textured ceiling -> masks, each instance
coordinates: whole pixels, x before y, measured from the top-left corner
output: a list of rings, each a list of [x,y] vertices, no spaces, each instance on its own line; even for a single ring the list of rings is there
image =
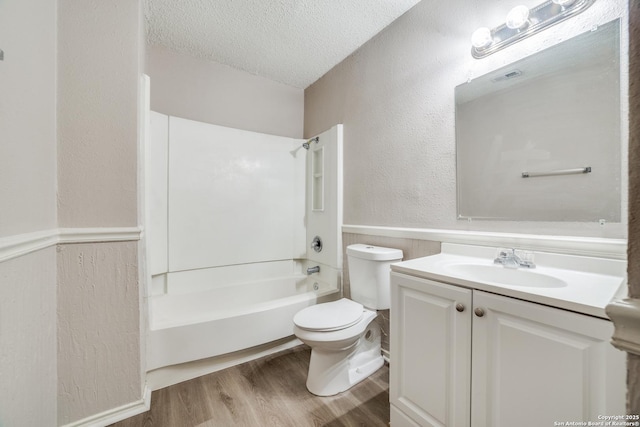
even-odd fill
[[[307,87],[418,2],[420,0],[145,0],[145,9],[148,43],[217,62],[299,88]]]

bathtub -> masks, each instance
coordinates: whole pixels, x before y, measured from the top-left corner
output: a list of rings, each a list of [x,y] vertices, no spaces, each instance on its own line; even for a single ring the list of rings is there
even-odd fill
[[[305,307],[337,299],[339,295],[339,289],[336,283],[331,283],[312,276],[296,275],[234,284],[186,293],[168,293],[151,297],[149,309],[150,323],[147,346],[147,371],[173,365],[228,354],[278,340],[293,335],[293,315]]]

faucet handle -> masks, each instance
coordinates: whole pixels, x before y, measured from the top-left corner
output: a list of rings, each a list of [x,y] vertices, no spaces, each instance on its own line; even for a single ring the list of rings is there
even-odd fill
[[[511,268],[525,267],[526,268],[535,268],[534,257],[534,252],[523,250],[517,250],[514,248],[498,248],[496,252],[496,257],[494,260],[494,264],[500,264],[506,267]]]
[[[517,254],[519,261],[521,267],[530,268],[535,268],[535,264],[534,261],[535,257],[535,253],[532,251],[523,250],[519,250]]]
[[[496,256],[494,260],[494,264],[504,264],[504,262],[508,257],[509,256],[508,249],[502,248],[498,248],[496,252]]]
[[[496,252],[496,258],[505,258],[510,255],[510,251],[512,251],[512,249],[498,248]]]

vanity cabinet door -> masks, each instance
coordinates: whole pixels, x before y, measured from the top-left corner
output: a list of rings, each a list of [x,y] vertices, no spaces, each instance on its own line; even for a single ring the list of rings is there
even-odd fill
[[[474,290],[474,307],[473,326],[471,418],[473,427],[526,427],[553,426],[555,422],[580,421],[598,421],[598,415],[625,414],[625,354],[615,349],[610,343],[614,325],[605,320]]]
[[[390,336],[391,361],[390,366],[390,381],[391,423],[392,427],[413,426],[434,426],[469,427],[470,418],[471,314],[472,290],[465,289],[396,273],[392,273]]]

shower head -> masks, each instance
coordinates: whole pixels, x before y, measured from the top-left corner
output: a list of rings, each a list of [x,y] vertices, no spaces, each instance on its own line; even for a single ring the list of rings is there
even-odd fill
[[[302,144],[303,148],[307,149],[307,151],[310,147],[310,143],[314,142],[317,143],[319,142],[319,137],[315,137],[307,141]]]

